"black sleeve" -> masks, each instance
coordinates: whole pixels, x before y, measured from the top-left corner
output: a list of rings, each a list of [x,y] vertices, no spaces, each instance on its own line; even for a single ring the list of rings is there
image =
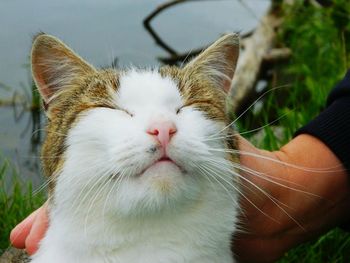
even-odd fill
[[[350,69],[344,78],[331,92],[328,97],[326,109],[322,112],[313,120],[297,131],[295,135],[306,133],[315,136],[327,145],[339,159],[350,174]]]

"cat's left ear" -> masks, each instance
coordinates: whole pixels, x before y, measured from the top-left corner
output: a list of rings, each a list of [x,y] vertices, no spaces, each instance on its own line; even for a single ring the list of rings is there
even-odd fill
[[[210,81],[215,87],[220,88],[227,93],[230,89],[233,76],[235,71],[238,58],[239,54],[239,38],[238,34],[227,34],[218,40],[206,49],[193,60],[185,66],[184,70],[191,75],[191,79],[192,78],[200,80],[206,79]]]
[[[43,33],[38,35],[34,38],[31,55],[31,65],[33,78],[44,102],[45,107],[49,105],[59,92],[68,87],[73,83],[81,79],[90,74],[95,72],[95,69],[80,57],[71,49],[58,39],[55,37]]]

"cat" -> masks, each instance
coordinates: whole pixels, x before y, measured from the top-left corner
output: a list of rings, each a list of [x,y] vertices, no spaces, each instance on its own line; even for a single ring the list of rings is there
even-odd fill
[[[42,150],[43,170],[48,179],[50,225],[37,253],[32,256],[31,263],[97,263],[101,262],[154,263],[186,262],[197,263],[233,263],[234,259],[231,250],[231,239],[237,225],[239,187],[233,164],[238,164],[238,156],[224,149],[238,149],[226,105],[227,95],[235,69],[239,52],[239,38],[237,34],[227,34],[218,40],[182,68],[165,66],[152,69],[107,69],[97,70],[55,37],[41,33],[34,38],[31,56],[31,65],[34,80],[43,100],[48,120],[46,137]]]

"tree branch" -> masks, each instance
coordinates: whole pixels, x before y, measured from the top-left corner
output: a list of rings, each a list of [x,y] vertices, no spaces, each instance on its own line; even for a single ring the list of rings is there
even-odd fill
[[[153,11],[143,20],[143,24],[145,28],[149,33],[155,41],[157,45],[158,45],[171,55],[169,58],[159,58],[159,60],[167,64],[175,64],[179,62],[179,61],[183,62],[187,58],[199,53],[198,50],[200,51],[205,48],[199,48],[194,51],[190,52],[185,52],[180,54],[173,48],[162,39],[151,26],[151,21],[158,15],[165,10],[175,5],[176,5],[188,2],[211,1],[213,0],[171,0],[160,5]]]

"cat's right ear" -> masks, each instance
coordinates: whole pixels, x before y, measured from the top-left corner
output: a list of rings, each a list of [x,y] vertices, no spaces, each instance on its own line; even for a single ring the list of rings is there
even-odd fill
[[[33,78],[43,100],[45,109],[55,97],[60,90],[67,88],[76,80],[83,77],[88,74],[95,72],[95,69],[76,54],[62,42],[53,36],[41,33],[34,37],[34,39],[31,54],[31,65]]]
[[[228,93],[231,87],[232,80],[236,67],[239,54],[239,38],[238,34],[232,33],[223,36],[206,49],[190,62],[186,65],[184,69],[187,73],[191,75],[191,78],[200,81],[205,79],[209,81],[213,86],[224,91],[224,92]]]

